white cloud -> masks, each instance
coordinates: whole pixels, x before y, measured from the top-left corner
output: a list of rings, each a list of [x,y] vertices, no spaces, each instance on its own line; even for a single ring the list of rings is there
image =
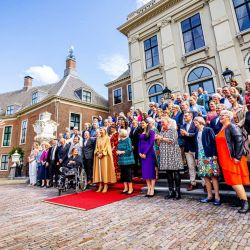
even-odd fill
[[[152,0],[136,0],[137,8],[139,8],[151,1]]]
[[[43,66],[33,66],[24,71],[26,72],[25,73],[34,78],[35,81],[48,84],[58,82],[60,79],[58,75],[55,72],[52,67],[45,65],[41,65]]]
[[[123,72],[127,70],[128,68],[127,63],[128,65],[128,61],[123,55],[119,54],[114,54],[112,55],[104,55],[99,58],[99,68],[105,72],[105,74],[109,76],[111,80],[120,76]]]

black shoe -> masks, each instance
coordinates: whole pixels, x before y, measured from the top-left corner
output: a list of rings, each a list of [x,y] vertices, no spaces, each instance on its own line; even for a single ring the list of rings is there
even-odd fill
[[[124,194],[129,195],[130,195],[134,193],[134,190],[130,191],[132,192],[128,192],[128,191]]]
[[[248,200],[241,200],[241,205],[242,203],[240,210],[239,208],[238,212],[244,214],[248,212],[249,210],[249,205]]]
[[[127,191],[122,191],[119,193],[123,194],[127,194],[129,192]]]
[[[176,188],[176,195],[174,199],[176,200],[180,200],[181,199],[181,195],[180,188]]]
[[[148,195],[148,198],[151,198],[155,196],[155,194],[151,195]]]
[[[233,201],[230,205],[232,207],[241,207],[242,203],[241,205],[241,200],[238,198],[237,198],[234,200]]]
[[[149,194],[146,194],[145,197],[149,197]]]
[[[164,199],[171,199],[176,197],[176,195],[175,191],[171,188],[169,188],[169,194],[164,197]]]

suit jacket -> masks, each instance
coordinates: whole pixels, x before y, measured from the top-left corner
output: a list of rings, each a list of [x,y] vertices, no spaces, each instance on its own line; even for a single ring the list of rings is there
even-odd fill
[[[58,149],[59,147],[58,144],[55,150],[55,154],[54,151],[54,146],[50,147],[49,150],[47,162],[50,164],[52,163],[53,152],[54,154],[54,162],[57,163],[59,161],[58,156]]]
[[[62,160],[62,164],[65,165],[67,163],[69,150],[70,148],[70,144],[65,144],[63,148],[62,144],[58,149],[58,157],[59,161],[60,159]]]
[[[168,106],[168,104],[166,103],[162,103],[164,104],[160,104],[159,107],[160,108],[163,110],[166,110]]]
[[[215,139],[215,135],[212,129],[208,127],[204,127],[203,129],[202,136],[202,144],[204,151],[206,157],[210,157],[217,156],[216,144]],[[198,159],[198,140],[197,138],[198,134],[198,130],[197,133],[195,135],[196,149],[195,154],[195,158]]]
[[[196,150],[195,134],[197,133],[198,129],[195,127],[194,122],[191,122],[191,124],[188,130],[188,131],[187,130],[187,124],[184,124],[181,128],[185,130],[188,132],[188,136],[182,136],[184,140],[184,152],[195,152]]]
[[[132,128],[130,133],[129,136],[131,140],[132,145],[134,148],[134,150],[133,151],[137,153],[138,153],[138,147],[139,141],[139,137],[142,131],[141,132],[141,127],[138,126],[135,130],[135,128]]]
[[[210,127],[214,132],[216,136],[220,131],[223,126],[221,122],[220,123],[220,119],[217,123],[216,125],[216,121],[217,117],[216,117],[212,119],[209,126],[210,126]]]
[[[95,145],[95,140],[94,140],[90,138],[89,138],[86,144],[86,147],[83,143],[82,152],[83,159],[89,160],[87,159],[93,159],[94,155]]]

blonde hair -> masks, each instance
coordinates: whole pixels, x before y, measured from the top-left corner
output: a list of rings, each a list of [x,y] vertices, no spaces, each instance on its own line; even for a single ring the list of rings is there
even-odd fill
[[[127,130],[123,129],[120,129],[119,131],[120,137],[124,138],[127,137],[128,133]]]
[[[231,111],[227,110],[222,110],[220,114],[220,115],[227,116],[231,121],[233,118],[233,113]]]
[[[193,121],[195,122],[195,121],[204,126],[206,123],[203,117],[197,116],[199,117],[195,117]]]

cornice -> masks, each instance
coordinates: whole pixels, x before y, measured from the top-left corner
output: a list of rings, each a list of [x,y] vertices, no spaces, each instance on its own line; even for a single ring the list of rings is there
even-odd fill
[[[162,0],[157,3],[155,3],[152,7],[141,13],[137,15],[133,18],[129,20],[118,28],[119,31],[125,35],[128,36],[129,31],[130,31],[135,28],[161,13],[172,6],[182,1],[183,0]]]

